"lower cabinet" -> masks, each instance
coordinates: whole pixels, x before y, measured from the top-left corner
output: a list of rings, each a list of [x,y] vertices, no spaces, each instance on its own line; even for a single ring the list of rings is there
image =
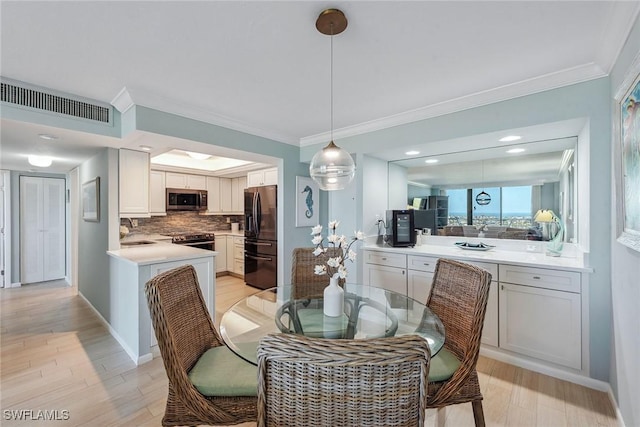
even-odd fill
[[[499,297],[500,323],[500,348],[576,369],[582,369],[581,351],[582,345],[580,273],[543,269],[500,265],[500,293]],[[538,286],[530,286],[534,282]],[[508,283],[517,281],[521,283]]]
[[[225,236],[221,236],[215,240],[215,248],[218,253],[216,257],[216,273],[221,273],[227,271],[227,244]]]
[[[235,259],[234,252],[234,236],[228,235],[226,238],[226,270],[229,272],[233,272],[234,268],[234,263]]]
[[[406,255],[400,254],[393,254],[369,251],[365,251],[365,262],[363,274],[363,284],[378,287],[390,290],[404,295],[408,295],[407,286]]]
[[[244,276],[244,237],[240,236],[234,236],[234,257],[233,272],[239,275]]]
[[[481,343],[500,349],[575,369],[582,370],[582,327],[581,272],[461,260],[489,271],[492,275]],[[431,288],[437,257],[364,250],[363,283],[369,285],[379,287],[405,294],[418,301],[426,303]]]
[[[219,253],[216,266],[216,273],[224,273],[222,272],[232,273],[239,276],[244,276],[244,236],[224,235],[218,235],[216,242],[216,249]]]
[[[408,296],[415,300],[425,304],[430,293],[435,268],[438,258],[434,257],[407,255],[408,273],[407,277],[408,283]]]

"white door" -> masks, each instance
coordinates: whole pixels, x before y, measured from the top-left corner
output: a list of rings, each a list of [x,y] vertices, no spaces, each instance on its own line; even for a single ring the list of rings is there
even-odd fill
[[[65,179],[30,177],[22,176],[20,180],[20,218],[21,240],[21,283],[30,283],[64,278],[65,272],[66,249],[65,238]]]

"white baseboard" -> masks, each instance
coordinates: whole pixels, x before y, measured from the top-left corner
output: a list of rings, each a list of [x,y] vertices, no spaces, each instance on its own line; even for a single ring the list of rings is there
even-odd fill
[[[139,365],[151,361],[153,357],[150,353],[139,357],[134,352],[119,335],[104,318],[100,313],[89,301],[80,291],[78,294],[88,305],[108,330],[111,335],[115,338],[123,349],[129,356],[136,365]]]
[[[615,408],[616,413],[616,417],[617,423],[619,427],[625,427],[624,419],[623,418],[616,400],[611,387],[609,385],[607,392],[608,395],[613,407]]]
[[[502,351],[484,346],[479,350],[481,355],[513,365],[556,378],[567,381],[593,389],[605,392],[608,392],[611,388],[609,383],[591,378],[581,374],[572,372],[540,363],[535,362],[502,352]]]
[[[15,283],[11,283],[6,286],[6,288],[16,288],[21,287],[21,282],[13,282]]]

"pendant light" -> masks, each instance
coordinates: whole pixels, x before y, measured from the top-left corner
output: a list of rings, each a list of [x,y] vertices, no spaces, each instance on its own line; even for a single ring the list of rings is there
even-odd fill
[[[309,168],[311,178],[318,183],[320,189],[325,190],[340,190],[345,188],[352,180],[355,174],[355,164],[350,154],[346,151],[335,144],[333,140],[333,36],[339,34],[345,30],[347,26],[347,20],[343,12],[337,9],[327,9],[320,14],[316,22],[316,28],[322,34],[330,36],[331,44],[330,81],[331,82],[330,93],[331,139],[328,145],[314,155]]]
[[[483,190],[483,191],[476,196],[476,202],[477,204],[482,206],[487,205],[491,202],[491,196],[487,193],[485,192],[483,187]],[[482,179],[483,185],[484,187],[484,161],[482,161]]]

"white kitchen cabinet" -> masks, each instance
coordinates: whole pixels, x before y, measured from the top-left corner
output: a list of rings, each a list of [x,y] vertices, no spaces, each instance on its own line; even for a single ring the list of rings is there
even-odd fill
[[[239,275],[244,275],[244,237],[240,236],[233,236],[234,246],[234,259],[233,272]]]
[[[166,215],[166,176],[164,171],[150,170],[150,214],[153,216],[159,216]]]
[[[203,175],[181,174],[183,173],[166,172],[166,187],[169,188],[185,189],[206,190],[207,188],[207,177]]]
[[[207,176],[206,179],[206,186],[208,193],[208,208],[206,212],[216,214],[230,214],[243,212],[243,209],[234,210],[232,199],[232,180],[233,179]],[[235,186],[239,186],[238,182]]]
[[[438,258],[425,256],[407,255],[408,275],[407,274],[408,296],[424,304],[425,305],[430,292],[433,279],[433,275]]]
[[[248,172],[247,177],[247,186],[250,187],[270,185],[277,185],[278,177],[278,168],[270,168],[268,169],[260,170],[256,171]]]
[[[240,177],[238,178],[233,178],[231,181],[231,211],[242,214],[244,211],[244,191],[247,186],[247,177]]]
[[[407,286],[406,255],[400,254],[371,251],[364,251],[365,262],[363,272],[363,284],[382,288],[397,292],[403,295],[408,295]]]
[[[555,270],[504,265],[500,265],[499,303],[500,321],[499,348],[576,369],[582,369],[581,353],[581,308],[580,277],[579,273]],[[510,283],[518,280],[521,283]]]
[[[235,249],[234,244],[234,236],[228,235],[225,236],[226,240],[226,263],[227,271],[233,272],[234,268],[235,257],[234,252]]]
[[[233,212],[232,205],[232,190],[231,179],[227,178],[220,178],[219,188],[220,208],[220,212],[230,214]]]
[[[149,198],[150,182],[150,174],[149,153],[145,152],[123,149],[119,149],[119,209],[120,217],[150,217],[150,202]]]
[[[215,249],[218,254],[216,257],[216,273],[222,273],[227,271],[227,247],[226,236],[216,236],[215,243]]]
[[[498,278],[499,271],[498,264],[492,263],[480,262],[464,260],[463,262],[482,268],[488,271],[492,276],[492,281],[490,285],[481,341],[484,345],[485,344],[497,347],[499,343],[499,319],[498,296]]]
[[[220,212],[220,195],[219,197],[220,190],[220,178],[216,177],[208,176],[206,178],[206,187],[208,194],[208,206],[207,213],[216,213]]]

